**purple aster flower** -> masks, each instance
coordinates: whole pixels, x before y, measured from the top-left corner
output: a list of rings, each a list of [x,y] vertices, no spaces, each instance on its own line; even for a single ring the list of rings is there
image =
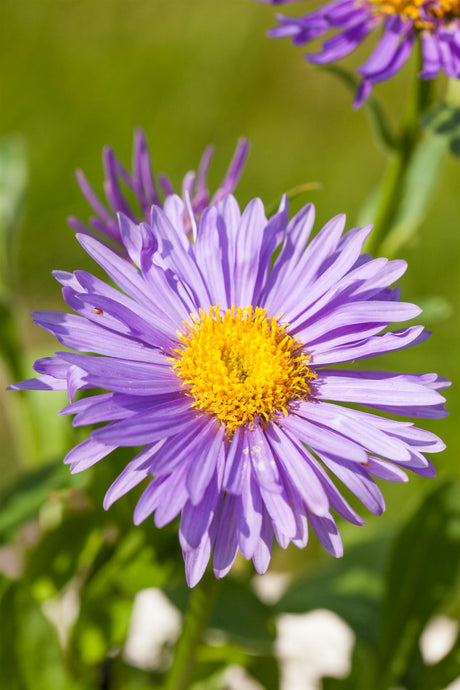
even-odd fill
[[[117,220],[117,214],[122,213],[137,223],[144,220],[148,222],[152,205],[162,207],[166,196],[176,193],[168,175],[160,173],[155,180],[146,137],[142,129],[135,131],[133,151],[132,173],[129,173],[116,156],[111,146],[103,149],[103,164],[105,175],[104,188],[108,209],[98,197],[82,171],[78,169],[76,176],[80,188],[96,215],[90,219],[90,229],[74,216],[67,219],[70,227],[77,232],[108,239],[123,255],[127,256]],[[207,175],[214,152],[214,146],[210,145],[205,149],[198,166],[197,172],[189,171],[183,179],[181,192],[184,199],[187,194],[191,201],[190,207],[185,210],[182,220],[183,230],[187,235],[191,230],[190,209],[196,220],[209,204],[217,202],[235,190],[243,171],[249,150],[249,142],[245,139],[240,139],[226,173],[217,191],[211,196],[207,183]],[[138,210],[133,210],[127,198],[126,190],[137,200]]]
[[[215,576],[224,577],[239,551],[262,574],[269,564],[274,536],[283,549],[291,542],[300,547],[307,545],[309,526],[332,556],[342,556],[342,545],[333,512],[360,526],[364,521],[335,487],[334,477],[351,490],[372,513],[384,511],[384,500],[376,479],[407,481],[406,469],[427,477],[436,474],[425,453],[442,451],[444,443],[432,433],[378,413],[430,419],[447,415],[440,391],[449,383],[435,374],[403,374],[329,367],[416,345],[429,335],[420,325],[385,331],[390,322],[403,322],[420,314],[418,306],[400,301],[399,289],[390,287],[405,271],[406,263],[360,253],[371,226],[344,231],[345,217],[335,217],[307,244],[314,221],[314,208],[308,204],[289,221],[286,199],[268,221],[261,201],[255,198],[242,212],[231,195],[204,210],[189,239],[183,232],[184,201],[177,196],[167,196],[162,208],[153,205],[150,222],[138,225],[121,213],[119,217],[119,232],[129,261],[90,235],[76,235],[82,246],[110,277],[116,288],[84,271],[54,273],[63,288],[64,299],[75,314],[47,311],[34,313],[36,322],[74,352],[63,351],[33,364],[41,376],[10,387],[16,389],[67,390],[70,403],[61,413],[74,415],[74,426],[108,423],[94,430],[64,458],[74,472],[85,470],[119,447],[143,446],[110,487],[104,501],[105,509],[144,480],[148,482],[133,513],[136,525],[152,515],[158,528],[180,515],[179,537],[190,587],[199,582],[212,555]],[[76,391],[96,388],[96,394],[73,401]],[[371,409],[353,409],[349,403]]]
[[[374,84],[391,78],[398,72],[408,59],[415,41],[420,37],[422,49],[422,67],[419,77],[423,79],[434,79],[442,70],[451,78],[460,79],[460,0],[333,0],[305,15],[297,17],[278,15],[279,26],[269,32],[272,37],[289,37],[295,45],[304,45],[333,31],[333,37],[325,41],[320,52],[305,54],[306,59],[313,63],[321,65],[337,61],[353,52],[373,30],[382,25],[383,30],[376,47],[366,62],[356,70],[362,77],[354,102],[355,107],[360,107],[369,95]],[[266,3],[279,5],[298,0],[257,0]]]

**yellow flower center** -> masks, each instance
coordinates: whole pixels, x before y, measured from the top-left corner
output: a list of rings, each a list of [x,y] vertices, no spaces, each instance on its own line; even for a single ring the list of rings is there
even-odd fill
[[[399,14],[403,19],[412,20],[416,28],[420,30],[433,28],[437,20],[442,19],[447,23],[456,18],[460,18],[460,0],[436,0],[428,4],[426,0],[370,0],[372,4],[378,6],[379,12],[388,15]]]
[[[290,401],[307,399],[310,393],[309,382],[317,376],[308,366],[310,356],[303,352],[301,342],[286,333],[285,326],[281,326],[275,318],[268,317],[265,310],[257,307],[237,308],[233,306],[222,315],[218,306],[212,306],[208,313],[200,312],[200,319],[193,317],[193,325],[185,324],[186,331],[178,334],[181,346],[176,349],[171,359],[175,372],[183,381],[183,387],[194,400],[193,407],[215,416],[225,425],[227,434],[231,436],[239,426],[252,424],[257,417],[266,422],[275,413],[287,413]]]

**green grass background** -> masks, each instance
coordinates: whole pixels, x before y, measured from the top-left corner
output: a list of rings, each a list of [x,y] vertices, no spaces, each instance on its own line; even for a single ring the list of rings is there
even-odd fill
[[[306,181],[321,181],[323,189],[310,194],[317,207],[318,227],[336,213],[346,212],[351,228],[364,201],[378,183],[387,160],[374,137],[364,111],[353,112],[350,93],[334,77],[309,66],[289,42],[268,40],[264,33],[273,23],[273,9],[249,0],[0,0],[0,136],[18,133],[25,139],[30,167],[30,182],[18,245],[16,292],[25,310],[61,308],[60,291],[50,274],[51,269],[94,268],[65,224],[68,214],[87,219],[89,210],[79,191],[72,171],[80,166],[99,191],[102,183],[101,149],[110,143],[126,164],[130,162],[133,129],[142,125],[148,136],[155,169],[167,172],[179,187],[184,172],[195,167],[205,146],[212,141],[217,149],[210,176],[211,187],[218,185],[240,135],[251,139],[251,156],[237,195],[243,204],[255,195],[271,203],[284,191]],[[460,161],[450,159],[432,196],[432,204],[417,238],[399,254],[410,263],[402,283],[404,299],[418,301],[434,295],[449,302],[451,315],[445,318],[419,317],[434,333],[428,344],[399,353],[368,366],[410,372],[435,371],[455,381],[448,394],[450,419],[423,423],[446,439],[448,450],[434,458],[440,476],[453,475],[460,479],[458,410],[459,328]],[[66,419],[54,417],[62,399],[49,394],[34,396],[42,411],[46,454],[55,458],[65,440]],[[396,521],[434,481],[411,476],[410,485],[385,486],[388,509],[379,526]],[[18,470],[14,439],[7,420],[13,394],[0,393],[0,483]],[[377,89],[397,121],[402,109],[415,65],[409,63],[400,75]],[[24,319],[23,328],[30,364],[38,356],[60,349],[53,338]],[[354,56],[347,65],[357,64]]]

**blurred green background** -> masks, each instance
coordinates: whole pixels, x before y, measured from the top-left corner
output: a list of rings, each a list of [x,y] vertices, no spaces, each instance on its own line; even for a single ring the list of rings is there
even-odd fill
[[[140,125],[146,130],[156,171],[166,171],[178,187],[185,171],[195,168],[205,146],[212,141],[217,149],[210,175],[210,188],[217,187],[240,136],[249,137],[253,148],[237,196],[243,204],[256,195],[271,204],[284,191],[306,181],[319,181],[324,187],[301,200],[315,201],[318,218],[317,228],[337,212],[346,212],[351,227],[383,173],[387,159],[375,140],[365,112],[351,110],[352,94],[331,75],[310,67],[287,41],[268,40],[264,32],[274,23],[272,8],[247,0],[9,0],[0,0],[0,136],[19,135],[24,139],[29,165],[29,184],[17,245],[18,267],[14,277],[15,291],[25,313],[32,310],[62,308],[59,289],[49,273],[53,269],[94,269],[66,225],[66,216],[88,217],[89,210],[77,187],[73,171],[81,167],[99,192],[102,184],[101,152],[104,145],[111,144],[123,162],[130,165],[133,129]],[[458,380],[460,241],[459,161],[448,159],[439,184],[432,192],[432,204],[417,238],[399,254],[410,263],[402,282],[403,299],[428,304],[423,321],[434,333],[427,344],[377,361],[372,367],[415,372],[435,371],[454,380]],[[450,419],[423,423],[444,438],[449,449],[434,459],[440,475],[460,478],[456,449],[459,442],[459,395],[455,385],[448,393]],[[54,415],[63,403],[61,395],[31,394],[44,419],[40,429],[42,458],[52,459],[65,441],[68,421]],[[8,422],[15,394],[5,394],[6,378],[3,373],[0,395],[0,484],[19,470],[18,446]],[[411,476],[410,485],[386,485],[387,513],[379,519],[379,529],[402,518],[434,481]],[[410,62],[398,77],[377,89],[397,120],[415,67]],[[23,328],[29,369],[34,359],[57,349],[55,340],[24,318]],[[290,550],[291,557],[305,563],[310,553]],[[433,310],[427,301],[435,297],[442,308]],[[351,540],[358,527],[345,530]],[[347,64],[358,64],[356,55]]]

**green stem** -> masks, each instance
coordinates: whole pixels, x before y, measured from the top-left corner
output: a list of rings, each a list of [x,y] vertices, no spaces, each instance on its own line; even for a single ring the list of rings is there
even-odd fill
[[[375,218],[373,231],[365,248],[375,256],[386,237],[391,230],[401,201],[405,177],[413,155],[421,137],[421,130],[420,121],[422,113],[426,110],[431,100],[432,82],[419,79],[416,73],[408,99],[398,139],[398,146],[388,165],[383,182],[379,206]]]
[[[165,683],[164,690],[185,690],[189,689],[197,651],[214,606],[219,582],[212,573],[207,572],[200,583],[190,592],[188,607],[185,617],[182,633],[177,643],[174,658]]]

